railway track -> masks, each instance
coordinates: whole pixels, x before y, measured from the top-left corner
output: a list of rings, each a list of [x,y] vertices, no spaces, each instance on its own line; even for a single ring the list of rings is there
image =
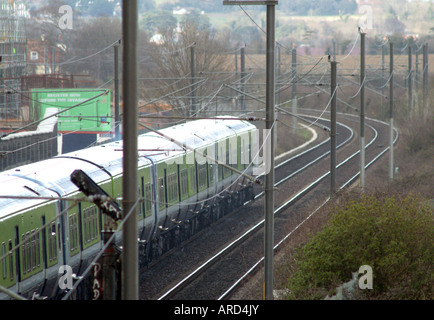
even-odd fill
[[[144,273],[141,278],[141,299],[207,299],[212,300],[229,298],[246,279],[260,267],[263,257],[263,204],[261,190],[257,190],[255,201],[247,204],[228,217],[219,222],[165,261],[163,261]],[[328,200],[329,162],[328,163],[329,146],[328,139],[315,146],[279,164],[276,168],[276,185],[275,236],[276,249],[297,228]],[[340,115],[338,133],[338,151],[337,185],[343,188],[349,185],[357,179],[359,154],[356,136],[357,129],[353,130],[349,126],[357,127],[357,119]],[[376,145],[387,145],[384,130],[388,128],[383,123],[375,121],[367,121],[369,130],[367,136],[367,167],[388,150],[385,148],[379,149]],[[327,127],[327,120],[321,119],[321,123]]]

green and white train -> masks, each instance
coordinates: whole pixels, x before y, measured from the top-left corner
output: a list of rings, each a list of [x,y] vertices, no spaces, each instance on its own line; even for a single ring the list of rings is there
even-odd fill
[[[63,293],[58,284],[60,275],[59,268],[63,265],[71,266],[75,274],[80,275],[103,246],[101,231],[107,218],[92,202],[86,201],[84,196],[71,181],[70,174],[80,168],[107,193],[114,199],[122,197],[123,164],[122,159],[122,140],[54,157],[50,159],[0,172],[0,287],[8,290],[0,290],[0,299],[11,299],[4,291],[11,291],[27,298],[38,297],[56,298]],[[153,132],[138,136],[138,182],[137,191],[141,201],[137,211],[138,227],[137,234],[140,252],[139,260],[142,265],[148,263],[219,218],[254,197],[252,182],[235,171],[209,160],[213,158],[247,174],[252,174],[252,146],[257,143],[257,128],[249,122],[227,118],[216,120],[197,120],[160,130],[165,136],[174,138],[190,148],[185,149]],[[202,158],[199,154],[207,154],[209,158]]]

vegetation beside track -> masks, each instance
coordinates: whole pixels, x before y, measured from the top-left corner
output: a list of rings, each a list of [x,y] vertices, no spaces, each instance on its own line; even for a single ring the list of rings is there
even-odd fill
[[[395,176],[393,182],[388,179],[388,156],[367,172],[367,185],[364,195],[357,187],[340,195],[334,202],[324,206],[307,225],[297,244],[286,250],[284,262],[277,266],[278,289],[285,288],[289,299],[322,299],[327,295],[334,295],[336,287],[352,279],[352,273],[357,273],[361,265],[371,265],[373,273],[373,290],[356,290],[354,298],[359,299],[394,300],[398,299],[409,300],[434,299],[434,282],[432,270],[432,262],[434,258],[434,196],[432,192],[434,177],[433,165],[434,145],[434,112],[432,107],[421,111],[411,118],[402,113],[397,125],[400,133],[400,137],[396,146]]]

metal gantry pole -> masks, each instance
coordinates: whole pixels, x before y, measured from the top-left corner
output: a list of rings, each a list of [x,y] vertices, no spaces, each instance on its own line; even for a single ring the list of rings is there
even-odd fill
[[[412,47],[410,44],[408,47],[408,84],[407,82],[408,88],[408,107],[410,115],[410,118],[414,117],[413,116],[413,91],[412,93],[413,87],[413,75],[412,56]]]
[[[337,76],[337,61],[331,61],[331,104],[331,134],[330,132],[331,140],[330,138],[331,144],[331,153],[330,171],[331,183],[330,196],[333,197],[336,192],[336,134],[337,136],[336,129],[336,103],[337,99],[336,98]]]
[[[236,49],[235,52],[235,78],[238,78],[238,53]],[[236,106],[236,110],[239,110],[239,101],[238,96],[235,100]],[[217,95],[216,97],[216,102],[217,100]]]
[[[271,131],[267,142],[270,146],[269,152],[271,152],[269,170],[266,174],[265,181],[265,284],[265,300],[274,300],[273,292],[274,274],[274,211],[274,160],[275,130],[274,126],[275,118],[275,5],[267,5],[267,27],[266,74],[266,129]]]
[[[426,93],[427,91],[426,108],[430,107],[429,106],[429,100],[430,102],[429,93],[429,46],[427,42],[426,44],[426,80]]]
[[[428,70],[429,66],[428,61],[428,45],[426,42],[423,46],[423,107],[425,111],[428,107],[429,103],[428,102],[429,99],[428,94]]]
[[[415,81],[416,93],[419,87],[418,80],[419,82],[419,50],[416,49],[415,52]]]
[[[365,38],[366,34],[362,32],[361,35],[361,64],[360,81],[361,85],[360,94],[360,150],[360,187],[363,192],[365,188],[365,86],[366,80],[365,82],[366,77],[365,68]]]
[[[265,160],[265,206],[265,223],[264,246],[265,280],[264,278],[264,298],[267,300],[273,300],[274,264],[274,193],[274,175],[275,131],[275,60],[275,7],[279,2],[276,0],[253,1],[243,0],[223,0],[223,5],[267,5],[266,22],[267,27],[266,34],[266,122],[266,132],[270,134],[264,144],[264,159],[270,158],[270,165]]]
[[[122,233],[122,300],[138,300],[138,250],[137,227],[137,206],[134,205],[138,198],[137,187],[137,176],[138,154],[137,135],[138,131],[137,102],[137,24],[138,17],[137,4],[137,0],[123,1],[122,8],[123,44],[123,99],[124,103],[123,118],[123,200],[123,211],[125,216],[132,211],[129,219],[125,222]]]
[[[384,87],[383,85],[381,89],[382,97],[381,115],[381,120],[384,121],[385,119],[385,106],[384,91]],[[382,47],[382,79],[386,78],[385,77],[384,75],[385,69],[385,51],[386,49],[384,44]]]
[[[392,180],[394,177],[394,156],[393,143],[394,109],[394,78],[394,62],[393,64],[394,57],[393,48],[393,44],[394,43],[390,42],[390,54],[389,52],[390,59],[389,63],[390,65],[389,96],[389,115],[390,119],[389,132],[389,178]]]
[[[277,76],[276,74],[277,79],[280,79],[277,82],[278,89],[276,93],[276,100],[275,100],[277,105],[280,105],[281,101],[281,86],[280,82],[281,70],[281,47],[278,43],[277,45]]]
[[[245,70],[245,46],[240,49],[241,59],[240,64],[241,62],[241,82],[242,86],[241,88],[242,92],[245,92],[246,75]],[[241,110],[244,111],[245,111],[245,97],[244,93],[241,97]]]
[[[190,57],[190,66],[192,91],[191,92],[191,107],[190,118],[196,111],[195,92],[195,84],[194,86],[195,80],[195,43],[190,49],[191,52]]]
[[[297,87],[296,83],[297,69],[297,61],[296,48],[293,48],[292,51],[292,72],[293,70],[292,77],[292,114],[297,115]],[[297,126],[298,124],[297,117],[295,116],[291,119],[293,119],[292,123],[293,129],[293,134],[297,133],[296,132]]]

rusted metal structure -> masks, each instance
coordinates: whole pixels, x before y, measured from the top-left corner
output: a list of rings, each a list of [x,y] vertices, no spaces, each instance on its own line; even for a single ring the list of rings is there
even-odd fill
[[[0,81],[0,120],[10,119],[12,120],[20,118],[20,102],[21,98],[20,93],[20,80],[16,79],[21,76],[26,65],[26,38],[24,22],[26,11],[25,1],[21,0],[0,0]]]

